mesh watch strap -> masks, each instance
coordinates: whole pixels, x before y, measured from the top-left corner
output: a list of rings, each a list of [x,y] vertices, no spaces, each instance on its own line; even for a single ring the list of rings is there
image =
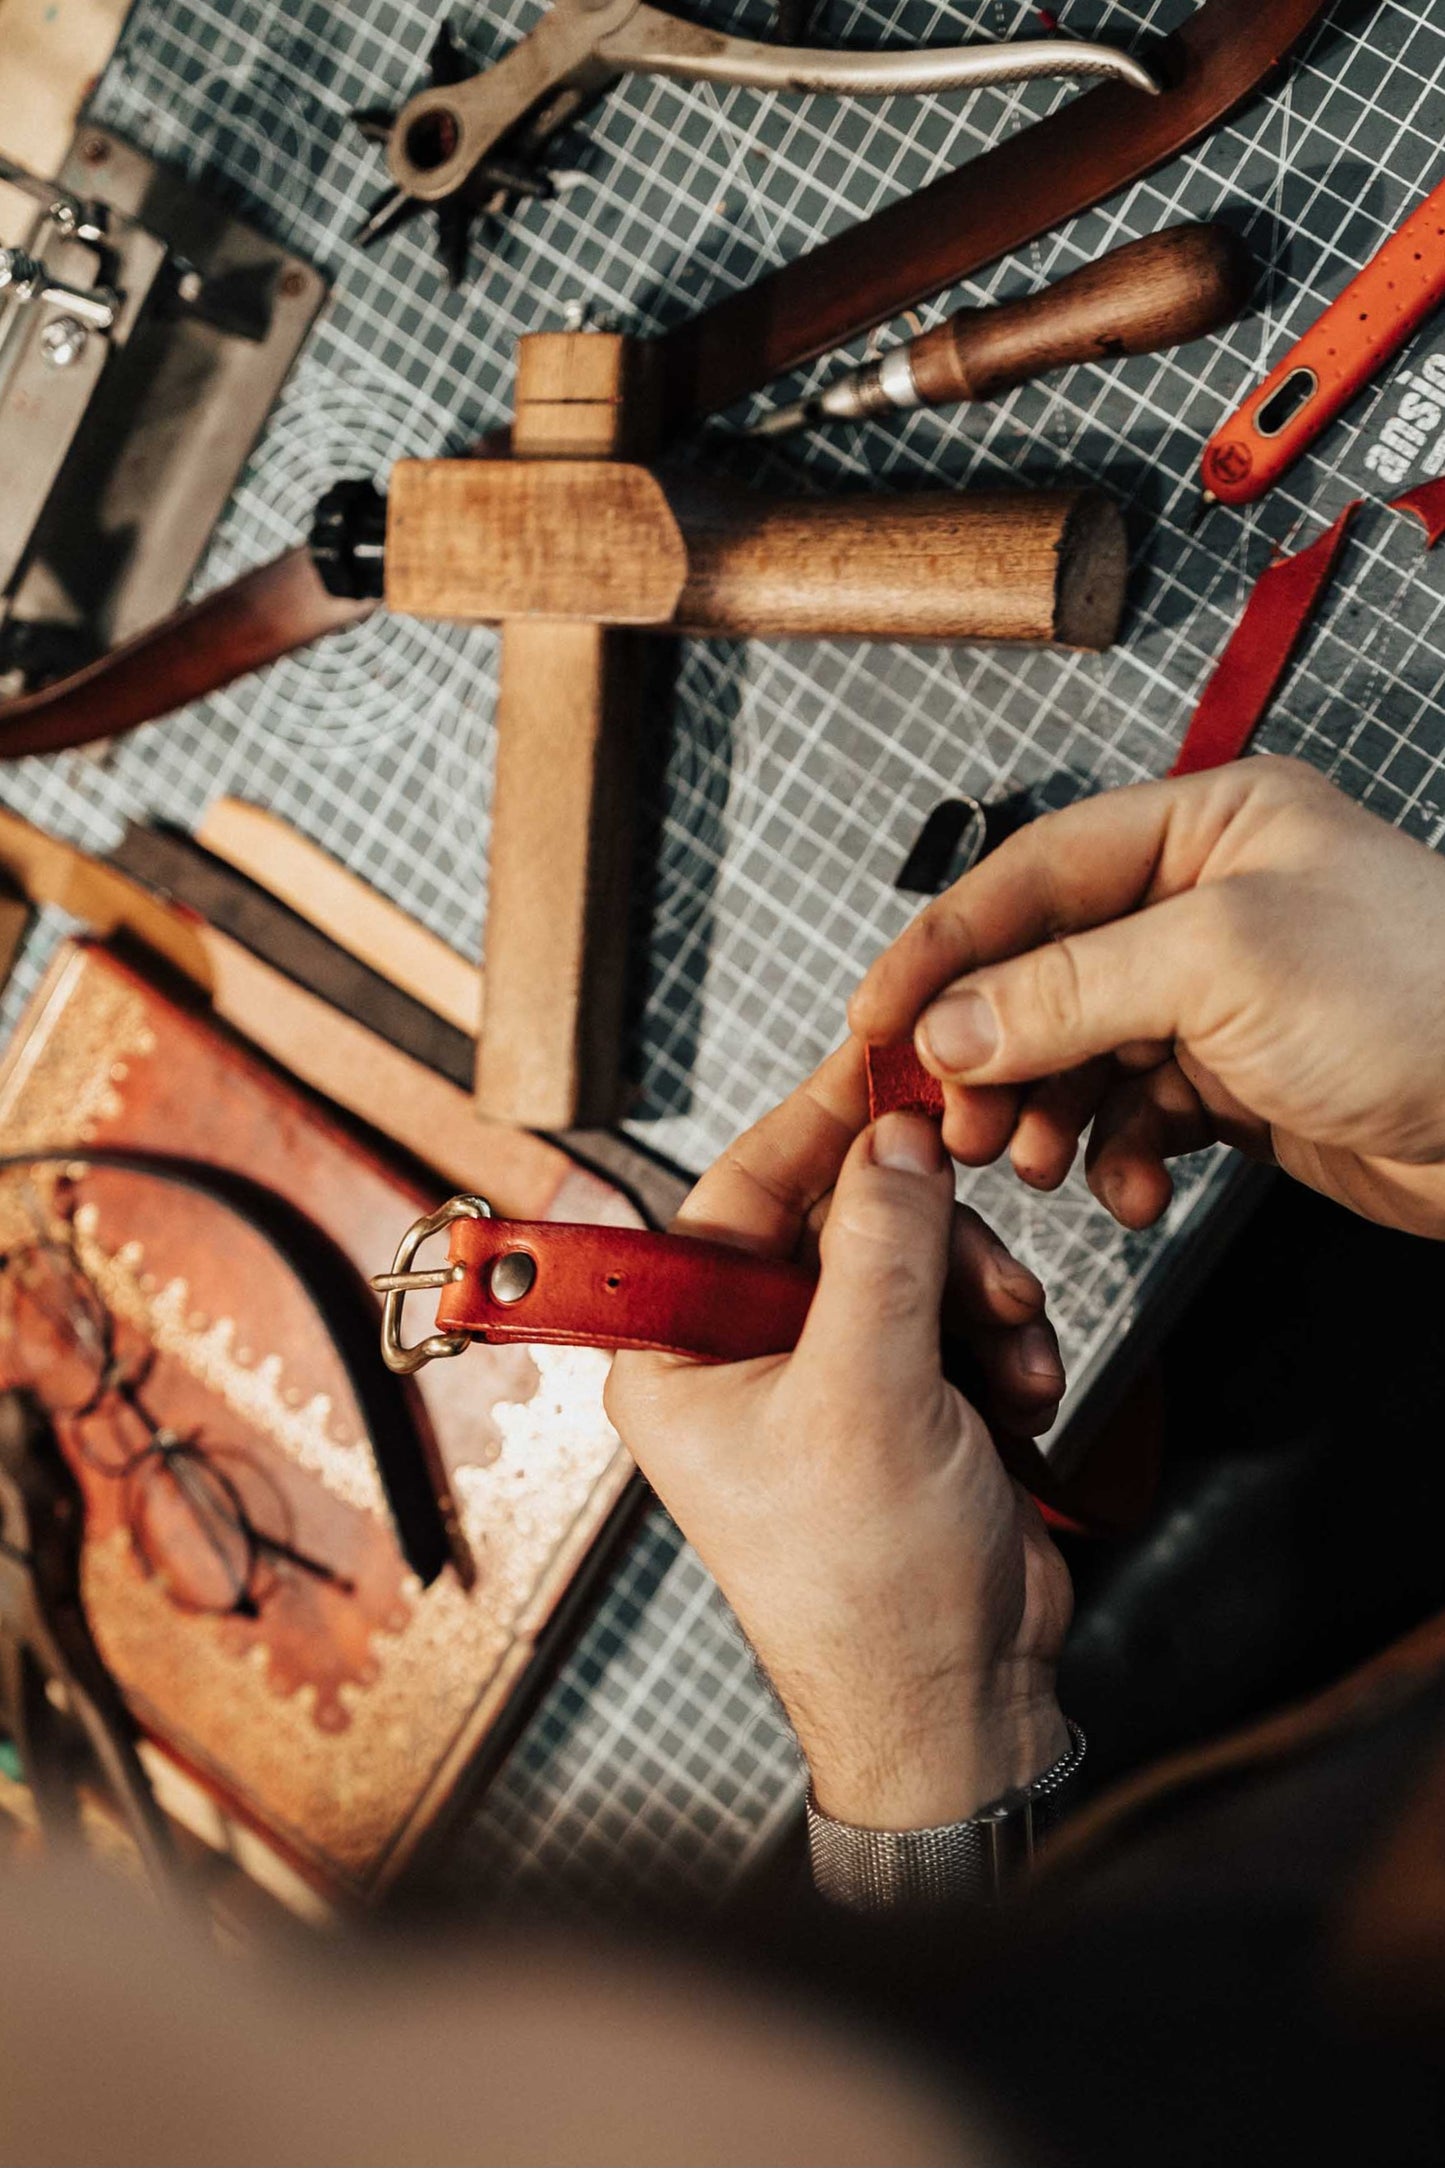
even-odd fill
[[[1036,1850],[1064,1810],[1066,1789],[1085,1758],[1086,1740],[1080,1728],[1069,1720],[1070,1749],[1035,1781],[1010,1793],[967,1821],[916,1830],[877,1830],[839,1822],[822,1813],[809,1796],[807,1815],[812,1874],[817,1891],[828,1901],[854,1910],[877,1913],[908,1909],[927,1910],[997,1903],[1027,1869]]]

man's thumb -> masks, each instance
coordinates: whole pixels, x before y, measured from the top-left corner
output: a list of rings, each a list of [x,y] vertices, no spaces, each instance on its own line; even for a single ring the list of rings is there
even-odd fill
[[[887,1114],[857,1139],[839,1173],[821,1240],[821,1276],[799,1350],[855,1374],[881,1372],[895,1388],[939,1367],[940,1317],[948,1264],[954,1192],[953,1173],[935,1123],[918,1115]]]

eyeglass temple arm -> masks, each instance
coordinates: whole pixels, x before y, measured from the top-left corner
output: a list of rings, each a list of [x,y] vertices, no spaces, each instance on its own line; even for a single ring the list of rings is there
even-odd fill
[[[5,1539],[4,1571],[0,1575],[0,1631],[9,1647],[0,1689],[37,1802],[58,1833],[70,1833],[78,1817],[78,1799],[58,1735],[60,1716],[45,1691],[47,1679],[58,1683],[68,1712],[78,1721],[123,1813],[150,1881],[164,1899],[175,1895],[177,1862],[171,1836],[136,1750],[131,1717],[95,1646],[80,1600],[80,1558],[84,1528],[84,1499],[37,1401],[26,1392],[0,1394],[0,1519]]]

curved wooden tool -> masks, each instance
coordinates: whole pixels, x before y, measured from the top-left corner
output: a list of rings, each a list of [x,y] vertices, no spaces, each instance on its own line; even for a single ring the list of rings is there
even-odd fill
[[[369,614],[374,605],[332,595],[323,586],[308,547],[300,546],[192,603],[80,671],[40,691],[0,705],[0,758],[57,752],[109,737],[171,712],[284,655]]]

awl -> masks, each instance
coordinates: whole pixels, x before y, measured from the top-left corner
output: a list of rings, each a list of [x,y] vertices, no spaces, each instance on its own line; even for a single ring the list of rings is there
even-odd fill
[[[1201,461],[1206,503],[1252,503],[1273,487],[1445,300],[1445,186],[1433,191],[1209,442]]]
[[[771,438],[831,420],[858,420],[899,410],[992,398],[1053,369],[1178,346],[1213,331],[1241,314],[1253,282],[1253,266],[1238,236],[1222,225],[1189,223],[1131,242],[1059,280],[1036,295],[995,306],[960,310],[933,329],[826,385],[816,394],[763,416],[748,433]]]

